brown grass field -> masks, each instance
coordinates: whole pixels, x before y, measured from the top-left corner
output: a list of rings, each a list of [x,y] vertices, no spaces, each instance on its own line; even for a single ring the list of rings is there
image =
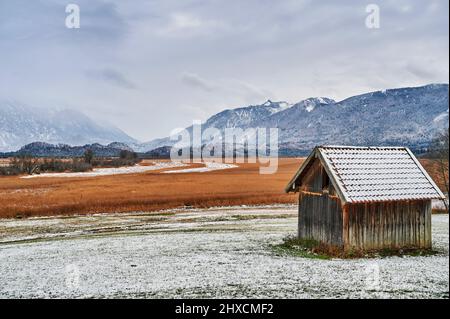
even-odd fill
[[[268,175],[259,175],[259,164],[239,164],[239,168],[200,173],[162,174],[158,171],[150,171],[145,173],[85,178],[44,178],[22,179],[18,177],[0,177],[0,218],[79,214],[123,212],[136,211],[152,211],[186,206],[201,207],[287,203],[295,203],[298,195],[284,194],[284,188],[304,159],[292,158],[280,158],[277,174]],[[443,181],[438,173],[437,166],[428,160],[420,160],[425,167],[442,189]]]

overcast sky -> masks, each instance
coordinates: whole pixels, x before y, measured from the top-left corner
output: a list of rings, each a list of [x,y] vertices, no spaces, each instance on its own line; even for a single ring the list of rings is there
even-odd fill
[[[222,109],[263,103],[267,99],[294,102],[310,97],[323,96],[338,99],[378,89],[448,82],[449,68],[448,0],[387,0],[383,1],[317,0],[150,0],[118,1],[94,0],[0,0],[0,98],[12,99],[36,106],[65,107],[79,110],[93,118],[105,120],[119,127],[132,136],[143,141],[168,135],[173,128],[188,126],[195,119],[204,120]],[[81,29],[68,29],[65,25],[65,6],[70,3],[78,4],[81,10]],[[367,29],[366,24],[366,6],[371,3],[380,5],[380,29]]]

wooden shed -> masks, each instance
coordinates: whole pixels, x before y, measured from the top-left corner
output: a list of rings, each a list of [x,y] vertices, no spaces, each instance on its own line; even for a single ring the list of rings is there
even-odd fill
[[[304,239],[312,239],[348,250],[352,249],[363,250],[375,250],[387,248],[431,248],[431,204],[432,199],[444,199],[443,194],[409,149],[405,147],[361,147],[339,146],[321,146],[315,148],[286,187],[285,192],[299,192],[298,237]]]

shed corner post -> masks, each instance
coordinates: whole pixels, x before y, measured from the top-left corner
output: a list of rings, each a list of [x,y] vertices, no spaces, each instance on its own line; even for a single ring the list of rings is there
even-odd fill
[[[348,250],[349,246],[350,248],[349,237],[349,205],[348,203],[344,203],[342,206],[343,218],[343,233],[342,237],[344,250]]]
[[[302,197],[302,193],[303,192],[299,191],[298,204],[297,225],[297,238],[299,238],[300,239],[302,235],[301,232],[301,207]]]
[[[425,239],[426,247],[424,248],[431,249],[432,249],[432,200],[429,200],[426,204],[425,223]]]

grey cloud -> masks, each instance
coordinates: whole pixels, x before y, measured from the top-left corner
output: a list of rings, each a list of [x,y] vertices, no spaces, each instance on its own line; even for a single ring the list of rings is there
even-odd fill
[[[235,82],[236,86],[234,89],[236,92],[244,98],[244,100],[251,102],[249,103],[256,101],[263,101],[273,97],[273,93],[271,91],[264,89],[262,89],[251,84],[242,81],[236,80]]]
[[[197,88],[203,90],[207,92],[213,92],[218,87],[214,85],[206,80],[202,78],[197,74],[193,73],[183,73],[181,76],[181,81],[185,84],[191,87]]]
[[[448,0],[378,0],[381,10],[381,30],[370,30],[365,27],[366,3],[359,0],[279,0],[238,0],[218,1],[196,0],[75,0],[81,10],[81,29],[69,30],[64,25],[66,3],[55,0],[0,0],[0,97],[9,97],[31,104],[54,104],[75,107],[94,117],[102,116],[141,140],[167,135],[172,128],[192,124],[189,115],[207,117],[226,108],[258,103],[268,98],[293,102],[312,96],[327,96],[338,99],[373,90],[403,86],[423,85],[432,82],[448,82],[449,65]],[[118,115],[126,103],[127,116]],[[111,90],[112,85],[123,89]]]
[[[116,86],[126,89],[135,89],[137,88],[135,84],[126,78],[124,74],[117,70],[109,68],[106,68],[98,70],[90,70],[86,72],[87,76],[91,78],[103,81],[108,82]]]
[[[128,24],[124,17],[122,17],[118,11],[116,4],[111,2],[93,1],[89,0],[89,3],[84,0],[80,2],[81,20],[81,26],[79,30],[82,33],[80,38],[86,38],[90,37],[96,40],[120,40],[128,31]],[[66,34],[72,30],[67,30]]]
[[[412,65],[408,65],[407,68],[408,71],[419,78],[425,80],[433,77],[435,75],[429,70],[425,69],[418,66]]]
[[[269,90],[262,89],[251,84],[235,78],[224,79],[208,80],[194,73],[182,73],[181,78],[182,82],[188,86],[198,89],[207,93],[214,94],[221,97],[224,97],[232,95],[241,99],[242,103],[246,102],[251,103],[257,101],[262,101],[271,98],[272,94]]]
[[[37,0],[33,1],[19,0],[14,1],[8,0],[2,0],[0,4],[0,36],[3,44],[19,45],[28,46],[32,45],[36,46],[54,44],[83,47],[88,49],[103,43],[113,40],[119,40],[127,31],[127,24],[124,18],[118,13],[116,4],[99,0],[80,0],[73,2],[80,6],[81,25],[81,29],[67,29],[65,25],[65,19],[67,15],[65,8],[67,4],[72,2],[59,2],[48,0]]]

